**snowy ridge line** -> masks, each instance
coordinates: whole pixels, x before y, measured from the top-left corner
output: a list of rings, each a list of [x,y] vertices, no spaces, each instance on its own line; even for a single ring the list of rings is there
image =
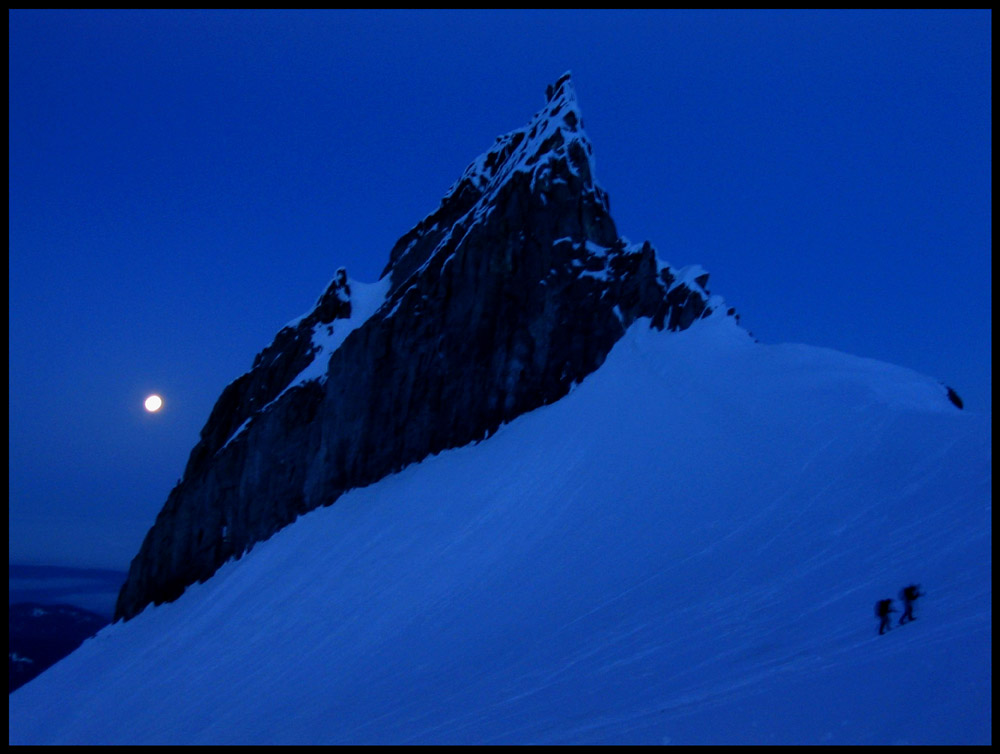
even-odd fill
[[[348,280],[351,295],[346,298],[342,291],[336,292],[340,300],[351,303],[351,317],[344,319],[336,319],[329,323],[318,322],[312,329],[312,360],[271,401],[255,411],[238,427],[217,452],[221,452],[251,425],[255,417],[265,412],[291,390],[312,381],[325,381],[328,361],[352,332],[360,327],[386,303],[389,280],[387,276],[378,282],[369,284]],[[297,323],[308,317],[314,309],[293,321]],[[316,305],[322,300],[321,296]]]
[[[699,265],[688,265],[677,270],[671,269],[671,273],[676,277],[668,290],[668,292],[682,285],[686,286],[692,290],[698,290],[705,292],[704,283],[699,281],[707,281],[709,274]]]

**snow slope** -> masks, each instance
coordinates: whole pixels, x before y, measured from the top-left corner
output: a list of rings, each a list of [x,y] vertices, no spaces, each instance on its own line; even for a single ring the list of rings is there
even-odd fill
[[[66,659],[9,697],[9,743],[84,744],[758,743],[991,744],[991,417],[956,410],[937,382],[902,368],[805,345],[757,345],[727,317],[711,317],[680,333],[656,333],[639,321],[619,342],[604,365],[563,400],[517,419],[484,443],[439,454],[302,518],[173,603],[148,609],[131,621],[110,626]],[[928,593],[916,606],[917,621],[877,637],[873,603],[914,581]]]

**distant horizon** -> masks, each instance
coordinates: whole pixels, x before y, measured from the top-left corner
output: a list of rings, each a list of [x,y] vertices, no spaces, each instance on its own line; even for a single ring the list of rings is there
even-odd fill
[[[71,574],[88,578],[96,578],[109,577],[121,574],[126,574],[128,570],[122,570],[103,568],[64,566],[52,564],[37,563],[9,562],[9,573],[10,577],[31,578],[48,578]]]
[[[96,568],[79,568],[59,566],[9,563],[9,605],[24,603],[65,604],[82,608],[111,619],[113,615],[115,598],[128,572]]]

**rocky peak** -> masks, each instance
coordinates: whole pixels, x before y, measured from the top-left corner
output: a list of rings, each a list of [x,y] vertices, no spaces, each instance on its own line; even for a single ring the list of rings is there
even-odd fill
[[[498,189],[516,173],[528,173],[535,180],[554,170],[571,172],[580,182],[582,190],[593,190],[593,179],[590,162],[593,149],[583,129],[583,124],[570,76],[568,72],[547,88],[547,101],[545,107],[534,116],[527,126],[497,138],[494,146],[470,164],[442,200],[443,205],[460,196],[478,196],[477,204],[488,202],[495,196]]]
[[[381,276],[391,275],[392,291],[397,289],[432,256],[445,248],[456,233],[466,234],[497,206],[499,195],[515,180],[526,187],[535,200],[543,204],[568,196],[585,197],[599,209],[603,223],[592,223],[588,230],[590,240],[608,245],[616,241],[616,233],[610,217],[607,194],[594,183],[592,164],[593,149],[585,133],[570,74],[569,71],[547,88],[547,103],[525,127],[498,137],[493,147],[473,161],[443,197],[439,207],[399,240],[391,251],[389,262]]]
[[[352,284],[341,268],[310,313],[287,325],[255,359],[251,370],[225,388],[210,416],[180,482],[171,493],[132,563],[115,615],[128,619],[149,604],[176,599],[190,583],[209,578],[223,562],[242,553],[313,508],[334,503],[346,490],[370,484],[430,454],[487,438],[503,423],[564,397],[573,385],[597,369],[625,330],[644,317],[654,329],[681,330],[724,306],[706,290],[708,275],[697,266],[676,270],[658,259],[650,243],[632,244],[618,235],[605,193],[593,182],[592,154],[568,73],[547,88],[545,107],[523,128],[500,137],[488,151],[471,163],[437,207],[395,244],[379,284]]]

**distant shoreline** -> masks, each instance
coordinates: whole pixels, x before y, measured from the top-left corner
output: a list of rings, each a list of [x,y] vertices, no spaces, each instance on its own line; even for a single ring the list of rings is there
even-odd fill
[[[50,578],[67,577],[108,580],[121,578],[123,581],[128,572],[114,569],[94,568],[89,567],[85,568],[53,565],[31,565],[10,563],[9,568],[9,578]]]
[[[118,593],[127,576],[127,572],[111,569],[40,565],[9,564],[9,605],[20,603],[63,604],[74,605],[111,619]]]

